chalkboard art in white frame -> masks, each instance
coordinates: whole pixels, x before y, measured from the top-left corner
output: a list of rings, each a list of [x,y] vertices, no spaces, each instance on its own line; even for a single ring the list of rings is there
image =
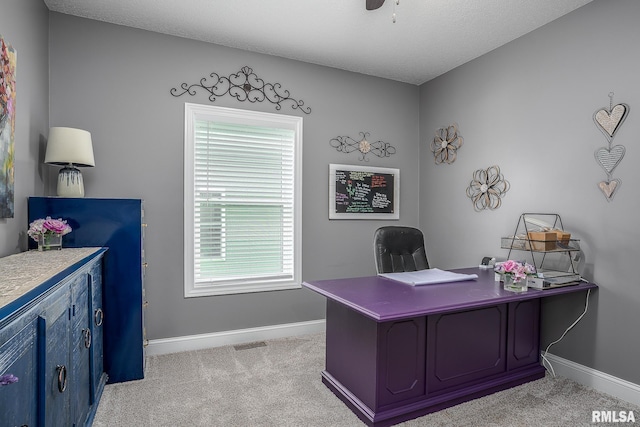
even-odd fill
[[[339,164],[329,164],[329,219],[376,219],[399,220],[399,194],[400,182],[399,169]]]

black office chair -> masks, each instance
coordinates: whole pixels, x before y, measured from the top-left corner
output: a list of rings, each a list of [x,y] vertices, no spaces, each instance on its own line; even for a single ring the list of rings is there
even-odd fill
[[[378,273],[389,273],[421,270],[429,268],[425,250],[423,233],[416,228],[403,226],[387,226],[377,229],[374,235],[374,246],[376,266]]]

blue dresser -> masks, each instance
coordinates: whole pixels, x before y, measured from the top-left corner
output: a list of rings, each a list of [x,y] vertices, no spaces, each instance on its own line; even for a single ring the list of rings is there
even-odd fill
[[[103,299],[105,311],[104,324],[104,365],[108,378],[108,384],[144,378],[145,343],[144,328],[144,273],[145,267],[143,246],[144,232],[144,214],[142,199],[57,198],[59,197],[29,197],[28,202],[28,222],[48,216],[56,219],[63,218],[74,230],[63,237],[63,248],[100,246],[109,248],[104,261],[104,282]],[[35,242],[31,241],[32,247],[36,247]]]
[[[102,305],[102,288],[104,248],[83,248],[44,252],[31,251],[0,258],[0,379],[0,426],[69,426],[91,425],[106,381],[103,359],[103,329],[104,309]]]

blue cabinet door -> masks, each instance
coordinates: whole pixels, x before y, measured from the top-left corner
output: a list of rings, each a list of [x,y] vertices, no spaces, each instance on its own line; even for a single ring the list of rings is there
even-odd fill
[[[44,371],[45,427],[63,426],[68,427],[70,423],[70,401],[69,397],[70,389],[70,377],[72,370],[69,350],[70,334],[70,298],[68,286],[63,286],[50,297],[44,310],[40,315],[46,326],[44,336],[46,349]]]
[[[37,378],[36,374],[37,366],[37,321],[34,317],[25,325],[21,318],[0,330],[0,377],[5,376],[5,381],[0,384],[0,426],[35,426],[37,422]]]
[[[104,372],[103,339],[104,312],[102,298],[103,298],[102,281],[102,261],[94,264],[91,268],[89,273],[88,284],[90,296],[89,321],[89,325],[91,333],[90,362],[90,379],[91,383],[90,396],[90,404],[93,405],[98,401],[106,382],[106,373]]]
[[[71,292],[71,340],[70,344],[71,360],[73,368],[73,375],[71,379],[70,401],[71,409],[70,414],[75,425],[84,425],[91,405],[90,400],[90,347],[92,342],[89,321],[89,305],[90,296],[88,286],[88,272],[83,272],[79,276],[75,277],[70,284]]]

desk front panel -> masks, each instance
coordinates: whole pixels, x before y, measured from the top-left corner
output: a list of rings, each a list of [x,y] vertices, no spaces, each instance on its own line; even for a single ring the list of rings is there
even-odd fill
[[[483,380],[490,376],[506,372],[507,366],[506,359],[507,315],[508,311],[506,303],[500,305],[467,311],[435,315],[427,317],[427,388],[429,394],[450,390],[462,385],[466,386],[479,380]]]
[[[425,407],[452,397],[458,399],[472,389],[476,392],[485,383],[500,384],[507,383],[525,370],[541,378],[545,371],[539,364],[539,323],[540,301],[535,299],[468,310],[385,322],[377,322],[340,303],[327,300],[327,327],[326,370],[323,375],[332,379],[342,394],[356,397],[349,403],[372,417],[379,413],[399,411],[402,407],[421,405]]]
[[[539,342],[540,332],[540,314],[541,308],[540,299],[521,301],[509,304],[509,320],[507,342],[508,346],[507,351],[507,369],[512,370],[539,363],[540,346]]]

